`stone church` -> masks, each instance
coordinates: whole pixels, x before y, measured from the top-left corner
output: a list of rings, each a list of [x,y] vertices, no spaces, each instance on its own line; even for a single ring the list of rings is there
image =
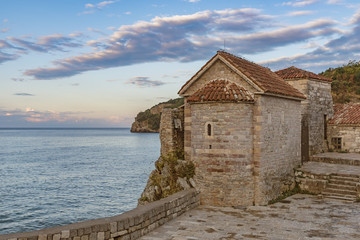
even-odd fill
[[[201,203],[214,206],[265,205],[270,200],[278,197],[281,193],[294,187],[294,168],[299,167],[303,161],[307,161],[309,155],[323,151],[326,147],[326,120],[332,115],[331,80],[303,70],[292,67],[276,72],[226,52],[218,51],[194,76],[183,85],[178,94],[184,98],[184,106],[180,109],[163,111],[162,121],[170,122],[172,127],[168,129],[161,127],[160,134],[162,141],[162,155],[175,150],[180,146],[184,151],[185,160],[194,162],[196,169],[195,179],[196,187],[201,193]],[[169,126],[163,122],[161,126]]]

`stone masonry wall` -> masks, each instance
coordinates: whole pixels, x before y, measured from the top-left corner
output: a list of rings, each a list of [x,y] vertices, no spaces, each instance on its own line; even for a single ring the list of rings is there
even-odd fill
[[[188,96],[192,94],[202,87],[210,81],[218,79],[225,79],[236,83],[244,88],[250,92],[256,92],[256,89],[254,88],[237,74],[234,71],[221,61],[218,60],[206,71],[203,74],[194,84],[190,86],[186,93]],[[192,122],[191,114],[192,110],[190,104],[186,102],[186,97],[184,107],[185,107],[184,112],[185,119],[184,120],[185,129],[184,136],[184,142],[185,160],[191,160],[191,138]]]
[[[253,104],[245,103],[196,103],[191,105],[191,127],[192,131],[191,138],[191,145],[192,147],[191,158],[196,167],[195,177],[196,187],[201,193],[201,204],[217,206],[227,206],[252,205],[254,192],[252,156],[253,136],[252,118]],[[208,136],[207,124],[212,125],[211,136]]]
[[[192,129],[191,125],[192,121],[191,114],[191,106],[185,99],[184,108],[184,157],[186,161],[191,161],[191,154],[192,150],[191,145],[191,129]]]
[[[309,141],[309,154],[312,155],[318,153],[323,152],[328,150],[326,140],[324,136],[324,115],[326,115],[328,119],[332,117],[333,113],[333,103],[331,93],[331,83],[317,80],[301,79],[297,79],[295,80],[287,80],[288,83],[303,93],[307,98],[306,100],[302,101],[302,123],[308,125]]]
[[[324,115],[326,115],[329,120],[333,115],[333,103],[331,93],[331,83],[319,81],[309,81],[309,90],[308,97],[310,102],[309,115],[309,145],[310,155],[318,153],[327,151],[328,149],[326,141],[324,134],[324,125],[326,124],[324,121]]]
[[[342,138],[341,141],[341,149],[342,151],[346,151],[360,153],[360,127],[358,126],[351,126],[333,125],[329,125],[328,128],[328,137],[329,147],[333,149],[335,148],[332,144],[332,138]]]
[[[234,82],[243,87],[250,92],[256,92],[256,89],[254,88],[237,74],[223,62],[219,60],[217,60],[197,81],[191,85],[187,91],[186,90],[186,95],[191,95],[206,84],[208,82],[212,80],[221,79],[225,79],[229,81]]]
[[[169,153],[177,151],[184,151],[184,113],[183,109],[176,109],[164,108],[162,112],[160,124],[160,130],[161,152],[161,156],[165,156]]]
[[[130,240],[137,239],[158,227],[187,211],[199,205],[199,194],[195,189],[191,189],[174,194],[164,199],[138,207],[133,210],[117,216],[93,220],[62,226],[45,229],[37,231],[0,235],[0,240]]]
[[[255,186],[255,205],[266,205],[268,201],[277,197],[283,192],[290,189],[294,186],[294,168],[300,166],[301,162],[301,106],[300,101],[290,100],[283,98],[274,97],[263,95],[256,95],[254,115],[254,164]]]

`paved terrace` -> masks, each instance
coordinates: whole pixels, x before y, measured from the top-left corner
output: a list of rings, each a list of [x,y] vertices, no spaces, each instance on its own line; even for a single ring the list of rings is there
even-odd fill
[[[141,238],[143,240],[162,240],[166,239],[181,240],[194,240],[201,239],[205,240],[220,239],[224,240],[237,239],[335,239],[339,240],[342,239],[360,239],[360,203],[347,203],[335,200],[325,199],[319,199],[315,196],[309,195],[297,194],[275,204],[267,206],[255,206],[239,209],[228,207],[213,207],[201,206],[188,212],[158,228]]]
[[[311,157],[312,161],[304,163],[304,164],[299,170],[319,175],[328,175],[332,174],[345,175],[355,175],[360,176],[360,153],[345,153],[327,152],[325,153],[317,154]]]

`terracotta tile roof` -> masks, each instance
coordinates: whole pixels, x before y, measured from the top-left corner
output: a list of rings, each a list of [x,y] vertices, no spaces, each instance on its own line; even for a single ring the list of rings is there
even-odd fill
[[[306,98],[303,94],[293,87],[287,83],[281,78],[276,74],[269,69],[236,56],[226,52],[222,51],[218,51],[216,55],[211,59],[188,81],[183,85],[179,92],[179,94],[183,92],[185,88],[192,84],[192,80],[196,77],[198,73],[202,71],[207,64],[211,62],[214,58],[218,57],[223,59],[243,74],[248,78],[265,93],[277,94],[280,95],[287,96],[304,99]]]
[[[326,77],[307,71],[291,66],[293,67],[291,67],[274,72],[279,75],[281,78],[286,79],[315,79],[324,81],[328,82],[332,82],[332,79],[330,79]]]
[[[253,97],[249,93],[249,92],[240,86],[232,82],[225,80],[215,80],[208,82],[205,86],[198,90],[192,95],[188,98],[188,102],[211,102],[215,101],[228,102],[250,102],[254,101]]]
[[[350,103],[348,104],[336,104],[334,107],[334,116],[330,119],[328,123],[330,124],[349,125],[359,125],[360,123],[360,103]]]

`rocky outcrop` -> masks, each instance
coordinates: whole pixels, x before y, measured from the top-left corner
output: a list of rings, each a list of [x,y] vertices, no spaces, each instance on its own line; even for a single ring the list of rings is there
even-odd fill
[[[178,99],[173,99],[166,102],[160,103],[148,109],[143,112],[138,113],[131,127],[131,132],[145,132],[150,133],[159,132],[161,111],[162,112],[164,108],[175,108],[183,104],[183,98],[176,98]]]
[[[193,179],[195,172],[195,167],[193,163],[188,161],[182,160],[178,158],[177,154],[169,154],[169,155],[165,157],[160,157],[155,163],[156,169],[152,171],[149,178],[146,186],[142,194],[140,199],[138,200],[138,204],[141,205],[161,199],[180,191],[185,190],[192,188],[195,188],[195,183]]]
[[[161,144],[161,156],[155,163],[155,170],[152,171],[150,175],[146,186],[138,202],[141,205],[161,199],[171,195],[177,192],[191,188],[195,188],[195,184],[193,177],[195,174],[195,165],[190,161],[184,161],[184,113],[183,108],[175,108],[173,109],[167,108],[162,111],[161,117],[160,132],[159,136]]]

